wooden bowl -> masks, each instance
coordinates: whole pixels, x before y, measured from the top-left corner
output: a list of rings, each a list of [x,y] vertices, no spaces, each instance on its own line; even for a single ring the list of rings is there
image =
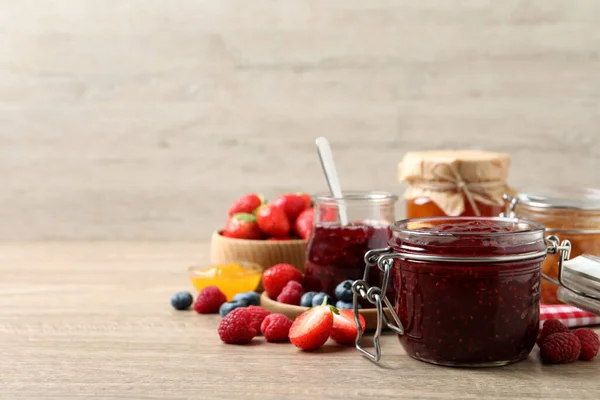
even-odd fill
[[[283,240],[279,241],[259,240],[234,239],[222,236],[218,231],[213,233],[211,241],[211,261],[213,265],[237,261],[244,261],[254,263],[260,265],[264,270],[276,264],[283,263],[291,264],[302,272],[304,271],[307,240]]]
[[[284,315],[293,321],[297,317],[310,308],[306,307],[291,305],[278,302],[269,298],[266,292],[261,293],[261,307],[273,313],[279,313]],[[365,319],[366,326],[365,330],[375,330],[377,326],[377,311],[374,309],[362,309],[358,311]],[[384,311],[390,320],[392,319],[391,315],[386,307]]]

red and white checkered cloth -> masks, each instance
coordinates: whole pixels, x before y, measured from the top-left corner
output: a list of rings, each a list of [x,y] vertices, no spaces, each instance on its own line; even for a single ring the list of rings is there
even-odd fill
[[[544,321],[550,319],[557,319],[559,320],[568,327],[577,327],[595,325],[600,324],[600,317],[594,314],[574,307],[569,305],[541,305],[540,314],[540,328]]]

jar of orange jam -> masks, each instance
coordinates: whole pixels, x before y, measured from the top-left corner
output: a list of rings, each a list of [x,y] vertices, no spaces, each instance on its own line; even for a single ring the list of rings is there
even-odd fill
[[[498,216],[504,209],[503,194],[510,191],[506,183],[510,158],[507,154],[475,150],[407,152],[399,166],[399,180],[410,185],[403,195],[406,202],[406,218],[412,218],[443,216]]]
[[[564,188],[524,191],[516,195],[506,195],[505,198],[510,202],[509,209],[509,216],[535,221],[545,226],[548,234],[555,235],[571,243],[571,258],[585,254],[595,256],[600,256],[600,189]],[[542,283],[541,300],[542,304],[558,304],[562,303],[557,296],[558,286],[544,279]],[[542,266],[542,272],[552,278],[557,280],[558,270],[558,255],[548,255]]]

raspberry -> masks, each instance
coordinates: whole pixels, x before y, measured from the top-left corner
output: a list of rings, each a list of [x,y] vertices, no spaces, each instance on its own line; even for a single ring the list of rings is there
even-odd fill
[[[198,294],[197,298],[193,306],[195,311],[198,313],[206,314],[209,313],[215,313],[219,312],[220,306],[228,300],[225,295],[217,286],[207,286],[201,290]]]
[[[573,331],[572,333],[579,338],[581,345],[581,353],[579,357],[580,360],[588,361],[593,359],[597,355],[600,345],[600,340],[597,334],[592,330],[588,328],[581,328]]]
[[[252,305],[246,308],[247,311],[251,318],[250,325],[253,328],[258,332],[260,332],[260,328],[263,321],[267,316],[271,314],[270,312],[261,307]]]
[[[283,289],[279,295],[276,300],[279,302],[292,305],[299,305],[302,297],[303,293],[302,285],[295,281],[290,281]]]
[[[251,315],[246,308],[238,308],[226,315],[220,322],[218,328],[218,333],[220,338],[224,343],[231,344],[247,344],[256,336],[257,332],[250,324],[251,320]]]
[[[289,281],[284,287],[282,291],[285,290],[291,290],[291,289],[303,292],[304,291],[303,287],[301,283],[296,281]]]
[[[265,318],[261,325],[261,331],[268,342],[276,342],[287,341],[290,328],[293,322],[285,316],[281,314],[271,314]]]
[[[556,319],[550,319],[544,322],[543,327],[539,336],[537,340],[538,346],[550,335],[555,333],[564,332],[569,332],[569,329],[560,321]]]
[[[573,362],[578,359],[581,351],[581,344],[579,339],[575,334],[568,332],[559,332],[548,335],[540,345],[540,355],[543,362],[553,364],[560,364]]]
[[[266,292],[271,299],[276,299],[288,282],[293,281],[302,282],[302,273],[290,264],[277,264],[264,271],[262,278],[262,282]]]

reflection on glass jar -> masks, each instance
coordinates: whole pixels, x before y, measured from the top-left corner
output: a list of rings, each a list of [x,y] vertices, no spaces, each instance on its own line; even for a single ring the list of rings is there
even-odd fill
[[[315,214],[312,234],[308,244],[304,286],[307,291],[325,292],[334,298],[335,287],[342,281],[362,279],[365,267],[364,256],[367,251],[374,248],[386,247],[390,236],[389,226],[395,219],[395,204],[398,198],[393,194],[382,192],[347,192],[342,199],[324,195],[315,197]],[[373,282],[380,282],[380,271],[374,270],[371,275]],[[343,226],[340,217],[340,212],[347,217],[347,223]],[[363,305],[368,307],[368,302]]]
[[[571,259],[583,254],[594,255],[600,255],[600,190],[590,189],[563,188],[551,190],[534,190],[523,192],[513,198],[512,210],[517,217],[527,219],[538,222],[545,226],[548,234],[557,235],[562,240],[569,240],[571,244]],[[562,302],[557,298],[558,287],[550,282],[542,281],[542,304],[557,304]],[[558,255],[549,255],[542,267],[542,271],[553,279],[557,279],[558,269]]]
[[[395,299],[395,309],[405,329],[405,335],[399,335],[400,342],[411,357],[431,363],[455,366],[489,366],[502,365],[525,359],[533,348],[537,337],[539,324],[540,266],[545,257],[544,229],[542,225],[527,221],[495,218],[428,218],[400,221],[392,225],[392,251],[403,256],[394,259],[394,274],[395,286],[400,288]]]

